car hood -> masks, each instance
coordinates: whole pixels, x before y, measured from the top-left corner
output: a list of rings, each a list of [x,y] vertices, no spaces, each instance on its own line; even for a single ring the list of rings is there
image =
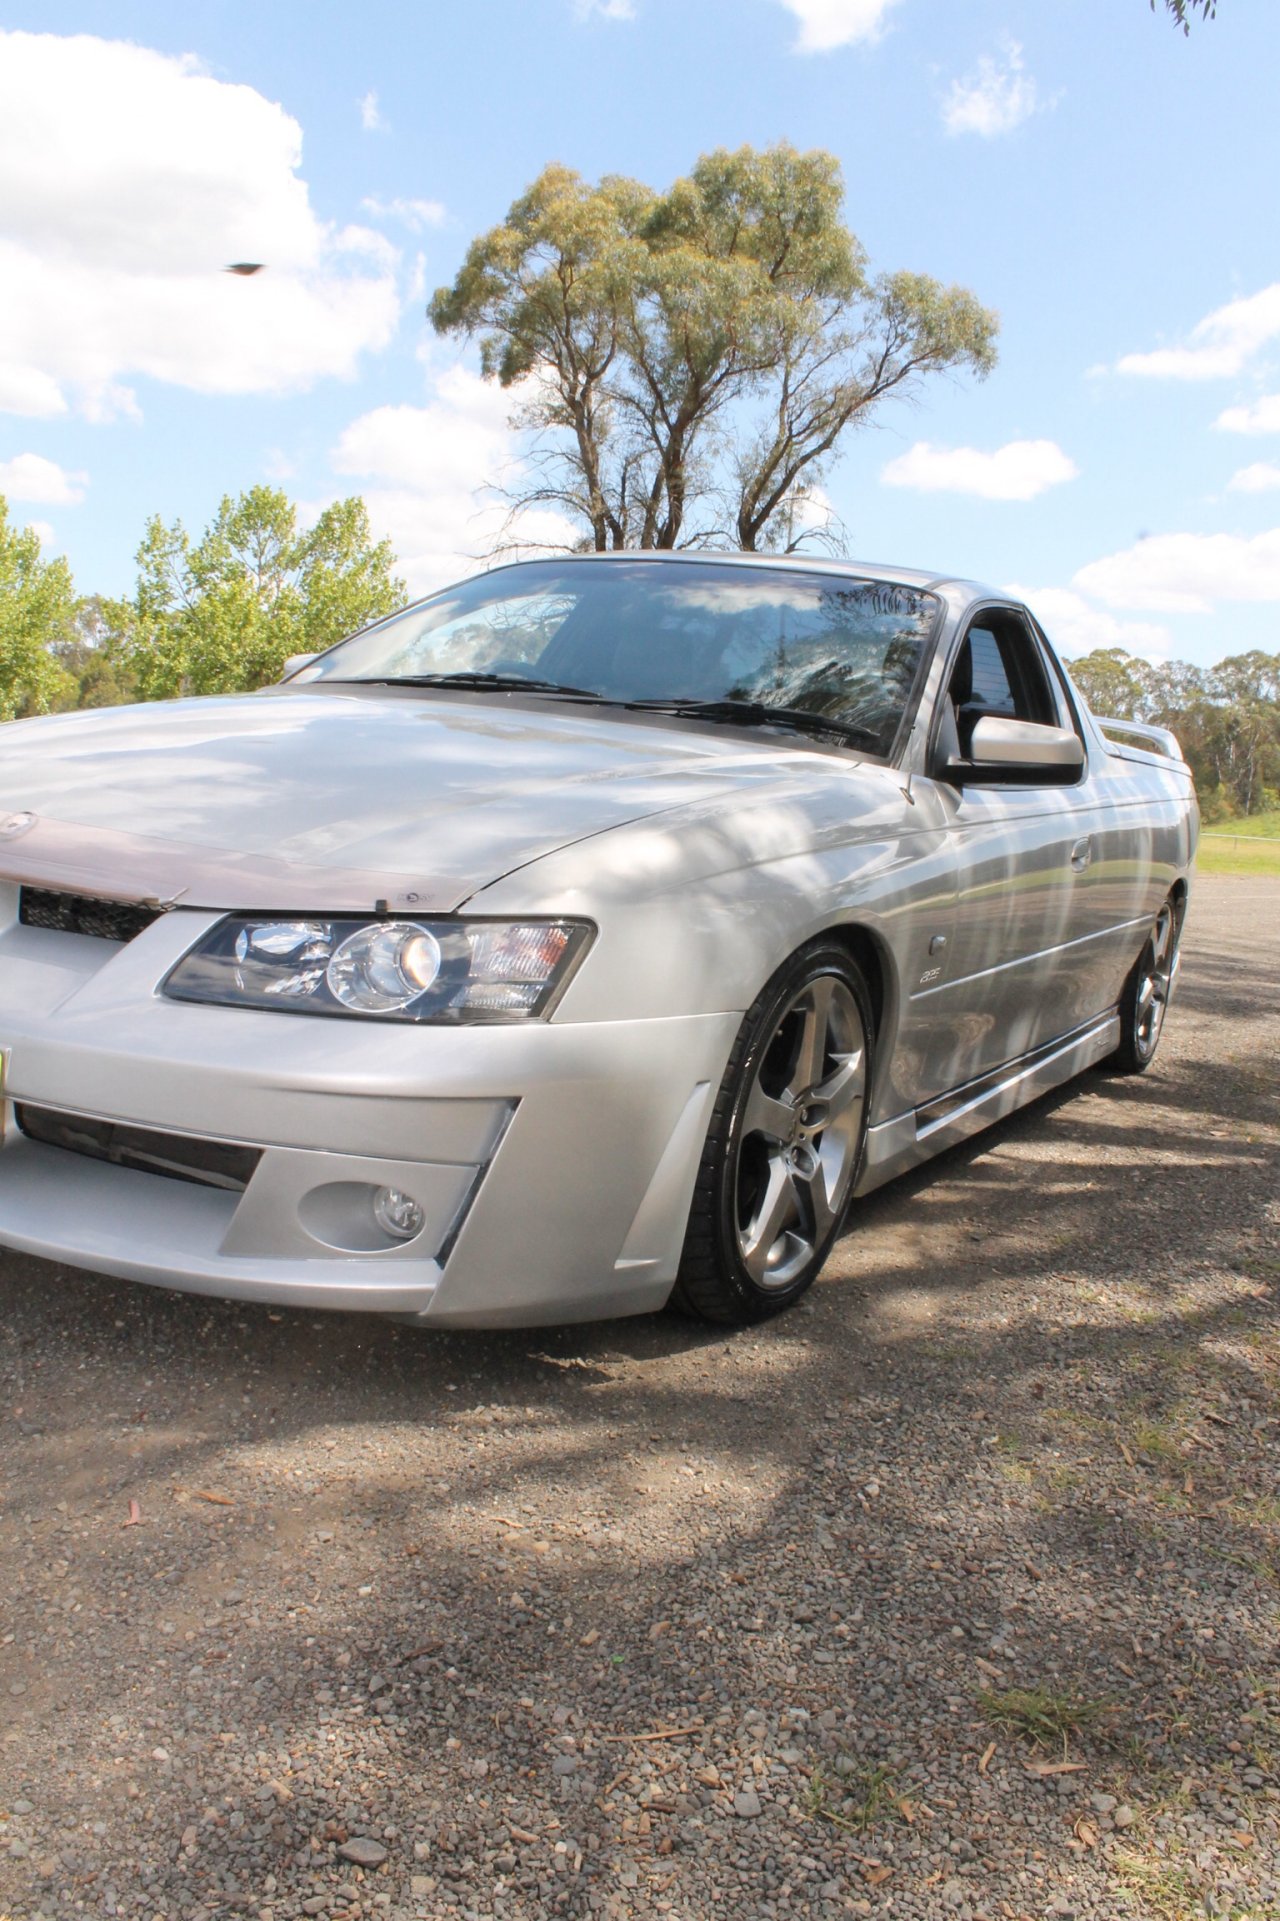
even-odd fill
[[[815,762],[803,741],[792,746],[611,716],[604,712],[368,688],[196,699],[19,721],[0,732],[0,875],[35,885],[207,908],[368,910],[381,900],[390,908],[449,911],[498,878],[578,840],[723,792],[790,784]]]

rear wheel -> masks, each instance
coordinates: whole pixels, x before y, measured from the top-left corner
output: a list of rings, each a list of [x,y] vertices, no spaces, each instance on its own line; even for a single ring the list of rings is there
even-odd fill
[[[871,1068],[872,1028],[869,997],[861,974],[842,947],[826,940],[800,952],[774,977],[745,1017],[723,1079],[702,1157],[674,1301],[710,1321],[736,1325],[756,1323],[791,1305],[813,1282],[839,1230],[862,1156]]]
[[[1137,1074],[1149,1067],[1157,1052],[1171,991],[1182,918],[1182,906],[1172,895],[1161,908],[1126,984],[1120,1000],[1121,1040],[1110,1062],[1114,1071],[1124,1074]]]

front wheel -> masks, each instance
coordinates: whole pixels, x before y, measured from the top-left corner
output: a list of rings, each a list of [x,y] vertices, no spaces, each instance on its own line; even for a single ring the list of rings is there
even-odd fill
[[[749,1326],[779,1312],[798,1298],[815,1279],[838,1233],[861,1160],[866,1128],[873,1039],[870,1001],[862,976],[842,946],[825,940],[801,951],[776,974],[746,1015],[727,1065],[704,1148],[673,1302],[709,1321]]]
[[[1159,1045],[1173,981],[1182,917],[1181,904],[1171,896],[1160,909],[1142,950],[1128,978],[1120,1000],[1121,1040],[1109,1064],[1120,1074],[1139,1074],[1151,1065]]]

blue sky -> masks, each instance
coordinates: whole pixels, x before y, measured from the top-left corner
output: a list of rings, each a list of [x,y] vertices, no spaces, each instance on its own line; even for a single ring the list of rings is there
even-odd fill
[[[202,0],[180,8],[147,0],[0,0],[0,492],[72,565],[82,591],[126,592],[147,514],[203,527],[223,493],[272,479],[312,510],[340,493],[363,492],[417,591],[471,570],[495,511],[483,487],[514,457],[506,397],[484,387],[468,358],[429,337],[423,301],[548,159],[665,185],[710,147],[782,140],[830,149],[845,168],[848,218],[878,269],[911,268],[965,284],[1002,315],[1000,366],[985,383],[936,381],[851,442],[827,484],[855,555],[975,575],[1023,591],[1067,653],[1106,643],[1204,664],[1251,647],[1280,648],[1280,115],[1280,11],[1273,0],[1229,0],[1186,40],[1143,0],[736,0],[473,0],[471,5]],[[219,272],[230,258],[264,259],[269,272],[241,280]]]

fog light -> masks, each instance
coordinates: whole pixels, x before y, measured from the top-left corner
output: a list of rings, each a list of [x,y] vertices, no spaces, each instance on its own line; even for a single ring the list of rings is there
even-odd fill
[[[423,1209],[412,1197],[395,1188],[381,1187],[376,1191],[373,1201],[373,1212],[378,1225],[388,1234],[395,1238],[408,1241],[413,1238],[422,1230],[425,1219]]]

